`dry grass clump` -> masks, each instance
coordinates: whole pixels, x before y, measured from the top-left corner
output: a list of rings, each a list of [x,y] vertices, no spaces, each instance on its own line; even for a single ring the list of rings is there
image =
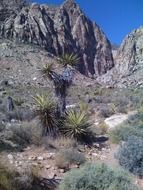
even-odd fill
[[[15,143],[23,146],[30,144],[39,145],[41,145],[42,141],[42,130],[41,126],[38,125],[38,121],[36,119],[34,122],[34,120],[30,122],[24,122],[20,125],[18,125],[16,126],[11,128],[13,133],[12,141],[17,142]]]
[[[34,180],[34,176],[31,168],[26,168],[26,170],[17,171],[17,169],[9,163],[9,159],[8,161],[5,157],[1,156],[0,159],[0,190],[26,190],[32,190],[32,185]]]
[[[53,138],[47,137],[44,139],[44,143],[46,147],[47,148],[51,147],[52,148],[58,149],[58,150],[62,149],[75,148],[77,146],[77,142],[76,140],[71,138],[67,138],[63,136],[59,136],[59,137],[55,139]]]
[[[56,155],[55,164],[58,168],[67,169],[73,164],[80,165],[84,163],[85,163],[86,160],[84,154],[78,152],[77,150],[73,149],[66,149],[68,150],[63,150],[61,151]]]

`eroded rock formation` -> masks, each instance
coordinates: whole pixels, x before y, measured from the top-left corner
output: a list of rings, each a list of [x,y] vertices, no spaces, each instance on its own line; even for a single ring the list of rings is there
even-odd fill
[[[98,77],[97,81],[103,84],[109,85],[117,87],[143,87],[143,27],[140,27],[132,32],[126,36],[122,43],[120,47],[117,51],[116,55],[114,58],[115,66],[109,71],[105,74],[99,77]]]

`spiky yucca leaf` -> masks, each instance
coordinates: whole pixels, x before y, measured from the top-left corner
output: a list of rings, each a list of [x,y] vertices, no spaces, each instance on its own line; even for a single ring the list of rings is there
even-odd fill
[[[63,66],[67,66],[68,65],[73,66],[77,64],[79,60],[79,57],[75,54],[71,53],[73,54],[63,54],[63,55],[59,57],[59,61]]]
[[[43,75],[44,76],[48,76],[49,78],[53,70],[53,63],[49,63],[51,64],[45,64],[41,70],[41,71]]]
[[[36,108],[37,106],[37,110],[36,110],[38,114],[40,119],[43,126],[43,131],[44,135],[51,134],[49,135],[54,134],[57,130],[57,121],[55,111],[55,105],[53,101],[49,96],[43,95],[37,95],[34,97]]]
[[[77,111],[73,110],[69,110],[66,114],[65,123],[63,130],[63,133],[68,137],[74,138],[78,140],[81,140],[89,134],[89,127],[92,125],[89,122],[88,117],[85,111],[84,110],[82,111],[83,110]]]

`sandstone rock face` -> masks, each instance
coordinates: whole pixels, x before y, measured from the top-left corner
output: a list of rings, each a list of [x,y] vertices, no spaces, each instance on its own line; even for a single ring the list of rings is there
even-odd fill
[[[78,68],[80,72],[88,76],[96,77],[101,75],[105,73],[113,67],[114,65],[110,43],[100,28],[97,24],[90,21],[84,14],[81,10],[79,6],[72,0],[67,0],[59,7],[50,7],[47,5],[39,5],[34,3],[28,7],[23,7],[18,13],[16,12],[7,15],[2,19],[2,23],[0,27],[0,36],[6,38],[14,40],[17,42],[30,43],[38,45],[54,55],[59,55],[63,53],[71,52],[77,53],[81,58]]]
[[[120,47],[116,57],[116,67],[115,67],[118,72],[121,79],[120,83],[122,83],[127,86],[135,85],[136,86],[143,86],[143,45],[143,27],[142,27],[138,29],[133,31],[133,32],[126,36],[126,37]]]
[[[119,87],[135,87],[133,86],[139,87],[143,87],[143,40],[143,27],[141,27],[138,29],[133,31],[133,32],[126,36],[122,43],[120,47],[117,51],[117,53],[115,57],[115,67],[104,75],[98,78],[98,82],[99,81],[103,83]]]

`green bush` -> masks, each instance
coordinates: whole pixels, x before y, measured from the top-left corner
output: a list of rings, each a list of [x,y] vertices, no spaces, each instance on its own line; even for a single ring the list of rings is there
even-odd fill
[[[68,169],[71,164],[79,164],[79,165],[84,163],[86,160],[84,154],[80,153],[77,151],[73,149],[69,149],[71,150],[63,150],[59,152],[56,156],[55,163],[58,168],[63,168],[67,169],[66,168]]]
[[[138,188],[133,184],[129,175],[124,171],[120,169],[113,169],[103,164],[97,163],[99,164],[87,164],[79,169],[72,170],[67,174],[63,180],[60,185],[60,190],[116,190],[137,190]]]
[[[120,165],[134,174],[143,177],[143,138],[134,136],[132,136],[128,138],[127,142],[120,146],[119,150],[116,156],[119,161]]]
[[[132,136],[133,135],[140,137],[143,137],[143,127],[138,126],[134,126],[136,127],[125,125],[125,126],[120,125],[122,126],[120,126],[115,129],[111,130],[109,134],[110,136],[110,138],[113,143],[117,143],[117,144],[122,141],[127,141],[128,137]]]

